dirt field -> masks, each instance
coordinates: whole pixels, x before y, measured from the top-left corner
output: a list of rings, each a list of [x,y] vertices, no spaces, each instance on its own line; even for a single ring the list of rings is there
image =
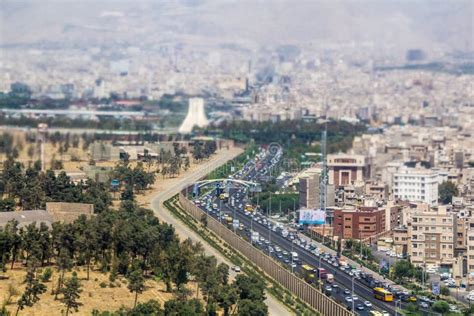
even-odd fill
[[[80,278],[83,291],[80,300],[83,304],[75,315],[90,315],[94,309],[101,311],[107,310],[112,311],[118,310],[121,306],[132,307],[134,300],[134,295],[127,288],[127,282],[123,277],[119,278],[114,282],[115,287],[110,287],[109,274],[105,274],[95,271],[91,271],[89,281],[86,280],[86,275],[85,268],[81,267],[79,270],[75,270]],[[57,284],[58,274],[53,266],[54,273],[51,281],[46,283],[48,291],[40,296],[40,301],[36,303],[32,308],[28,307],[18,313],[21,315],[32,315],[36,316],[45,315],[61,315],[65,309],[60,295],[58,300],[54,300],[54,295],[51,295],[52,290]],[[26,269],[18,265],[14,270],[8,270],[6,274],[9,279],[0,279],[0,307],[7,295],[10,285],[17,289],[18,294],[13,296],[7,306],[7,310],[14,315],[17,307],[17,302],[24,289],[23,281],[26,274]],[[191,162],[190,168],[174,178],[168,178],[163,179],[161,175],[157,175],[156,181],[152,188],[137,197],[137,202],[145,207],[150,207],[150,200],[159,192],[183,179],[187,174],[192,173],[200,166],[192,161]],[[153,299],[158,300],[163,307],[165,301],[173,298],[173,294],[164,292],[165,284],[149,279],[147,282],[147,288],[138,298],[138,302],[143,302]],[[65,169],[69,171],[78,170],[80,166],[88,163],[88,158],[81,162],[65,162]],[[192,291],[192,296],[195,297],[196,283],[190,282],[187,287]],[[25,158],[26,153],[22,152],[19,160],[26,163]],[[113,166],[116,162],[104,162],[100,164]],[[107,287],[101,287],[100,283],[105,283]],[[72,272],[69,272],[66,277],[70,277]],[[49,153],[56,149],[51,147]]]
[[[94,309],[101,311],[107,310],[112,311],[118,310],[122,306],[129,307],[133,307],[134,299],[135,294],[130,292],[127,288],[127,283],[124,277],[117,278],[114,283],[116,287],[110,287],[109,274],[105,274],[95,271],[91,271],[89,281],[86,280],[86,273],[84,268],[79,270],[73,270],[78,273],[83,291],[81,294],[80,302],[83,304],[75,315],[90,315]],[[58,273],[54,270],[52,280],[44,284],[49,288],[45,293],[40,296],[40,300],[32,307],[27,307],[18,314],[23,315],[32,315],[36,316],[45,315],[61,315],[65,308],[61,301],[61,294],[56,301],[51,290],[57,286]],[[7,271],[8,280],[0,280],[0,299],[4,302],[10,283],[18,290],[19,294],[12,297],[7,309],[14,315],[17,307],[17,302],[24,288],[23,281],[27,271],[23,268],[15,268],[17,269]],[[172,298],[172,294],[164,292],[165,287],[163,283],[152,280],[147,280],[146,284],[147,286],[146,290],[138,296],[138,302],[143,302],[153,299],[157,300],[163,306],[164,302]],[[195,284],[189,283],[189,289],[196,288]],[[106,287],[101,287],[100,283],[106,283]],[[67,277],[70,277],[72,272],[68,272]]]
[[[86,164],[89,160],[88,150],[87,152],[82,149],[83,143],[81,137],[77,148],[73,148],[71,143],[67,152],[61,155],[59,151],[59,144],[54,145],[50,142],[45,143],[44,151],[45,155],[46,168],[50,168],[50,163],[54,157],[54,159],[63,161],[64,169],[68,171],[80,171],[79,166]],[[14,143],[18,147],[19,144],[19,154],[17,161],[21,162],[26,166],[31,164],[40,159],[41,155],[40,147],[39,143],[32,142],[34,143],[27,142],[26,137],[27,133],[23,131],[14,130],[12,131],[8,131],[8,134],[13,135]],[[0,154],[0,161],[5,160],[6,156],[5,154]],[[5,133],[2,130],[0,133]],[[32,155],[28,154],[32,152]]]

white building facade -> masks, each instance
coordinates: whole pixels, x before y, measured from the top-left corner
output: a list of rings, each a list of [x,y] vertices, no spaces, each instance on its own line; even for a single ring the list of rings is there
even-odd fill
[[[438,202],[438,176],[436,172],[428,170],[409,168],[404,168],[393,174],[393,197],[398,199],[407,200],[411,202],[423,202],[435,207]]]

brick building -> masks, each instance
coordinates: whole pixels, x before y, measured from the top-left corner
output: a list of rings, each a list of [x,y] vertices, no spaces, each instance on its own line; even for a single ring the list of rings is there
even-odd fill
[[[343,239],[364,239],[375,235],[385,231],[386,214],[386,210],[383,208],[380,209],[376,207],[361,207],[357,209],[338,209],[334,210],[334,219],[333,224],[334,236],[337,236]]]

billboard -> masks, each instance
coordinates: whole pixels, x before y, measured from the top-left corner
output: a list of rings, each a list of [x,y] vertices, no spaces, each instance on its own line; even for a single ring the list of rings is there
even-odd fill
[[[324,211],[317,209],[318,210],[310,209],[300,209],[299,212],[299,224],[318,225],[320,225],[325,224],[326,214]]]

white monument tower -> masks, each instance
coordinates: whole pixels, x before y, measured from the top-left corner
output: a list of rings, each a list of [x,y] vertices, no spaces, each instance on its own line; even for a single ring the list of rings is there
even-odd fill
[[[195,126],[204,127],[208,125],[208,121],[205,114],[204,105],[204,100],[201,98],[190,98],[189,101],[188,112],[186,116],[179,129],[179,133],[184,134],[190,133]]]

